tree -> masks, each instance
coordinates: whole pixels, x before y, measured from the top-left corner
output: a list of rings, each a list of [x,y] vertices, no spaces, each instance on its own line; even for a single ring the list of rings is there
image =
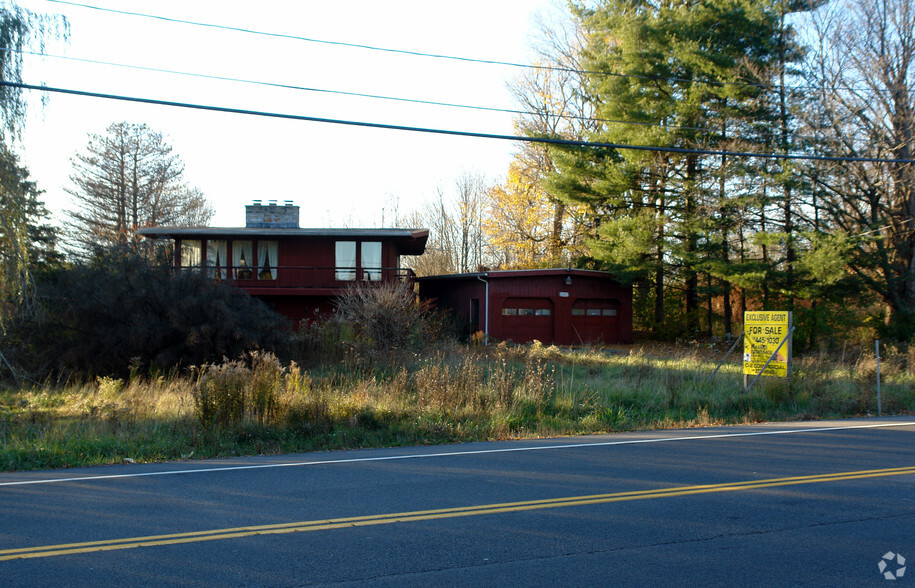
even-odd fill
[[[15,155],[0,143],[0,304],[7,303],[17,306],[19,311],[29,311],[32,301],[32,293],[34,286],[33,271],[53,267],[60,263],[60,257],[56,250],[57,230],[47,222],[49,214],[39,197],[41,193],[34,182],[30,181],[28,170],[20,166]],[[4,313],[0,313],[0,325],[4,324]]]
[[[915,156],[915,5],[911,0],[847,0],[829,6],[814,14],[810,22],[810,49],[803,73],[808,84],[818,92],[802,113],[806,133],[816,138],[810,150],[819,155],[841,155],[890,160],[885,162],[863,161],[820,162],[803,170],[818,194],[817,211],[822,217],[818,233],[838,236],[850,246],[844,251],[848,266],[863,285],[879,296],[885,306],[885,334],[902,339],[911,339],[915,333],[915,165],[909,163]]]
[[[590,228],[586,212],[579,206],[571,205],[546,190],[544,180],[556,171],[553,153],[541,143],[527,142],[521,145],[510,167],[506,183],[490,191],[490,219],[487,223],[489,243],[495,262],[504,266],[568,264],[575,258],[585,257],[590,254],[584,242]],[[594,105],[586,93],[581,50],[585,40],[582,30],[570,16],[549,22],[540,20],[541,41],[534,47],[539,61],[511,83],[509,87],[515,99],[525,111],[514,120],[518,133],[529,136],[583,140],[587,133],[598,128],[593,116]]]
[[[734,212],[727,189],[729,161],[704,154],[710,148],[728,149],[736,144],[735,137],[752,137],[748,120],[774,118],[770,103],[758,99],[765,89],[759,78],[760,72],[770,76],[777,56],[778,14],[771,3],[746,0],[687,2],[655,2],[648,0],[606,0],[600,3],[572,7],[585,38],[581,53],[582,70],[588,71],[582,91],[592,102],[599,126],[586,136],[600,142],[654,146],[677,151],[644,151],[571,148],[553,151],[557,171],[548,177],[548,190],[565,201],[583,204],[592,210],[598,242],[591,247],[607,268],[628,272],[638,286],[649,286],[653,297],[653,327],[660,331],[671,309],[667,301],[667,286],[671,283],[683,292],[679,329],[691,335],[700,331],[700,275],[704,272],[710,285],[712,261],[722,258],[721,246],[727,243]]]
[[[425,254],[412,260],[413,269],[419,275],[432,275],[475,271],[487,262],[482,228],[486,193],[488,189],[487,181],[481,174],[471,171],[465,171],[454,182],[454,192],[448,195],[443,188],[439,188],[436,199],[428,202],[424,208],[403,220],[412,226],[422,226],[430,228],[430,238]]]
[[[8,319],[18,313],[32,311],[34,288],[33,272],[43,263],[53,263],[57,261],[55,250],[56,231],[44,222],[48,215],[38,197],[40,193],[35,184],[28,179],[29,173],[19,162],[11,147],[12,142],[18,139],[26,117],[26,102],[20,89],[2,85],[0,89],[0,332],[4,331]],[[4,2],[0,10],[0,80],[21,83],[24,51],[37,45],[39,50],[43,49],[45,41],[52,37],[67,37],[67,24],[66,19],[41,15],[21,8],[13,2]]]
[[[119,122],[109,126],[104,135],[92,134],[85,153],[77,154],[73,160],[72,188],[65,190],[76,200],[77,208],[68,212],[68,219],[65,224],[74,254],[90,252],[99,245],[136,245],[141,241],[136,233],[138,228],[163,225],[192,226],[204,225],[212,218],[213,210],[199,189],[189,187],[183,182],[184,165],[161,134],[142,124]]]
[[[68,21],[63,17],[38,14],[22,8],[13,1],[6,0],[0,7],[0,48],[0,79],[9,82],[22,83],[22,74],[23,56],[30,47],[43,51],[47,40],[51,38],[67,38],[69,31]],[[7,144],[19,138],[20,132],[26,118],[26,104],[22,89],[8,86],[0,86],[0,113],[2,117],[0,128],[0,141]]]
[[[584,255],[586,250],[578,233],[579,215],[578,207],[561,204],[549,196],[543,188],[536,165],[526,158],[528,151],[521,151],[511,164],[504,184],[494,186],[488,191],[485,209],[486,213],[482,226],[491,262],[503,269],[566,265],[571,263],[573,257]]]

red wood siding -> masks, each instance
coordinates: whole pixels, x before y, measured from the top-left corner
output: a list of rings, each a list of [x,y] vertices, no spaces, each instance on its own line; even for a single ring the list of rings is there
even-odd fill
[[[596,342],[611,343],[629,343],[632,339],[632,287],[620,284],[605,272],[554,269],[550,270],[506,271],[423,278],[419,280],[421,298],[438,300],[438,305],[452,309],[461,322],[470,327],[473,299],[480,298],[481,317],[479,329],[485,331],[485,316],[489,316],[489,335],[497,339],[526,342],[536,339],[546,343],[573,345]],[[489,309],[486,302],[485,285],[480,278],[489,282]],[[594,305],[599,314],[587,313],[587,307]],[[531,309],[535,312],[521,313],[519,309]],[[572,309],[585,308],[583,315]],[[617,313],[613,317],[610,308]]]
[[[352,239],[339,239],[357,242],[357,257],[356,280],[337,280],[335,273],[335,240],[285,238],[269,239],[253,239],[245,237],[241,239],[226,238],[227,244],[227,258],[234,259],[233,246],[236,241],[251,241],[254,260],[249,261],[251,279],[242,279],[238,277],[237,269],[228,262],[223,267],[229,268],[229,279],[233,280],[239,287],[258,291],[277,288],[310,289],[339,289],[362,279],[364,274],[361,267],[360,240]],[[403,273],[397,269],[399,254],[396,244],[379,239],[364,239],[382,243],[382,281],[393,281],[403,277]],[[271,260],[271,267],[276,270],[276,279],[258,279],[259,244],[268,241],[277,241],[277,260]],[[202,264],[206,263],[206,240],[201,239],[204,243],[202,254]],[[180,242],[175,250],[180,250]]]
[[[225,271],[228,282],[263,300],[280,313],[296,323],[333,312],[333,298],[350,286],[361,281],[364,275],[361,266],[361,241],[381,242],[382,258],[381,283],[414,278],[411,271],[397,269],[400,251],[397,243],[380,238],[366,238],[342,237],[338,239],[287,237],[270,238],[242,235],[237,238],[227,235],[214,240],[226,241],[226,261],[220,261],[220,269]],[[336,280],[336,241],[356,241],[357,258],[356,280]],[[270,260],[271,269],[275,270],[276,279],[263,279],[258,277],[259,244],[268,241],[277,242],[276,260]],[[251,260],[247,260],[250,279],[239,279],[238,267],[233,265],[235,242],[248,241],[252,242]],[[188,236],[184,240],[200,241],[203,246],[201,253],[201,271],[217,271],[206,268],[208,239]],[[180,253],[181,239],[177,239],[175,250]],[[180,255],[176,252],[175,264],[180,265]]]

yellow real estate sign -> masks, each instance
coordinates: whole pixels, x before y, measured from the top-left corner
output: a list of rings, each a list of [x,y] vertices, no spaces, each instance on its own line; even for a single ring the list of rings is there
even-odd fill
[[[754,376],[760,373],[767,362],[778,349],[777,354],[762,374],[767,376],[788,377],[791,351],[791,342],[790,337],[785,341],[791,327],[791,313],[786,311],[747,311],[744,316],[744,374]]]

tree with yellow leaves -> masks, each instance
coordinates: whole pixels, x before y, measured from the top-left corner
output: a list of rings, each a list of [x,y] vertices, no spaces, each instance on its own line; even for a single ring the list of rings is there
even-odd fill
[[[517,155],[511,164],[505,182],[490,189],[487,194],[486,210],[487,214],[483,224],[483,231],[489,251],[489,258],[503,269],[512,269],[567,265],[572,257],[584,253],[579,232],[578,212],[576,208],[559,203],[545,192],[540,181],[541,175],[537,165],[523,152]]]

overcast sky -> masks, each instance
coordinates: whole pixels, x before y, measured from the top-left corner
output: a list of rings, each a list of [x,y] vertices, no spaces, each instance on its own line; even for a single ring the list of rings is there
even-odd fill
[[[89,0],[80,5],[43,0],[22,0],[19,4],[36,12],[65,14],[71,25],[70,42],[49,44],[46,52],[71,59],[27,57],[24,82],[86,91],[325,118],[508,135],[514,133],[511,114],[408,103],[132,69],[75,61],[81,59],[292,86],[505,109],[516,109],[505,83],[520,73],[518,68],[417,56],[240,32],[175,22],[184,20],[320,40],[488,60],[530,63],[537,32],[536,15],[556,14],[556,0],[465,0],[458,2],[352,0],[347,2],[300,0],[279,1],[173,0],[139,1]],[[501,178],[517,145],[511,142],[443,136],[210,112],[53,94],[44,108],[35,99],[20,152],[55,215],[71,205],[65,191],[71,171],[70,157],[86,148],[89,133],[102,133],[110,123],[121,121],[144,123],[165,134],[185,163],[187,182],[200,188],[215,206],[214,226],[242,226],[244,204],[254,199],[293,200],[302,207],[302,226],[372,226],[389,225],[395,206],[402,215],[432,197],[440,186],[448,191],[464,169]],[[173,20],[152,19],[92,9],[88,6],[155,15]]]

